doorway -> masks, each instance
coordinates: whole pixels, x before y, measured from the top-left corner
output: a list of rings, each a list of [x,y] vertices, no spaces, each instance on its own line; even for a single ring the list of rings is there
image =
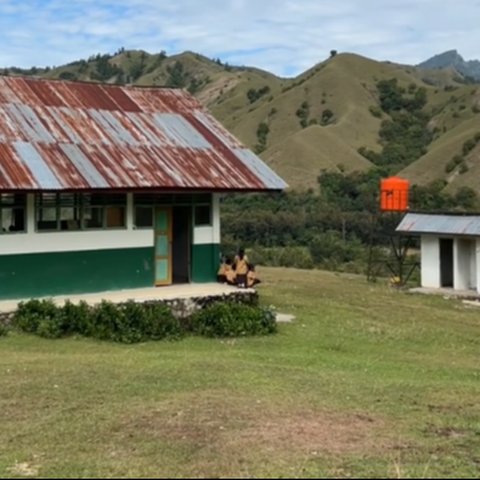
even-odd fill
[[[172,229],[173,233],[172,252],[172,268],[173,272],[172,279],[173,283],[189,283],[191,279],[190,273],[191,271],[191,247],[192,225],[192,216],[191,207],[187,206],[178,206],[173,208],[173,220]]]
[[[440,238],[440,281],[441,287],[453,287],[453,239],[448,239]]]

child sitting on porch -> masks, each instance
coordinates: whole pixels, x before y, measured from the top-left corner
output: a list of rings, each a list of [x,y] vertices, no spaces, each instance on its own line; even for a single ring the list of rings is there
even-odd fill
[[[217,273],[217,281],[221,283],[233,285],[237,284],[236,283],[236,274],[233,268],[232,262],[231,258],[227,257],[222,257],[221,263],[219,269]]]
[[[236,274],[236,282],[237,286],[241,288],[245,288],[247,283],[247,274],[249,270],[249,262],[247,257],[243,248],[240,248],[237,255],[235,256],[233,264],[233,268]]]
[[[248,273],[247,274],[247,280],[246,284],[247,288],[252,288],[257,284],[262,282],[256,277],[255,266],[252,264],[250,264]]]

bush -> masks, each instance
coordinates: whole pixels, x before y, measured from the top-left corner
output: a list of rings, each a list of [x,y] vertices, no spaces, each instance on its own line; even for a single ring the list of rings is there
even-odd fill
[[[320,123],[324,126],[330,123],[334,115],[334,114],[330,109],[327,109],[323,110],[321,115],[321,119]]]
[[[47,335],[56,331],[59,333],[62,329],[62,319],[59,314],[59,308],[54,304],[53,300],[49,299],[43,300],[33,299],[26,302],[20,302],[13,318],[13,324],[22,331],[29,333],[42,333]],[[40,327],[40,332],[38,331]]]
[[[8,333],[8,328],[5,324],[1,323],[0,324],[0,337],[2,336],[6,336]]]
[[[178,338],[182,336],[182,329],[179,321],[173,315],[169,307],[163,304],[156,303],[150,304],[142,304],[131,301],[122,306],[124,316],[129,320],[129,325],[132,330],[141,332],[143,340],[160,340],[166,338]]]
[[[445,166],[445,173],[450,173],[455,169],[457,165],[453,159],[452,158]]]
[[[147,340],[176,339],[188,332],[209,336],[240,336],[272,333],[276,330],[275,317],[271,311],[248,305],[229,303],[218,303],[180,322],[172,313],[167,305],[159,303],[144,304],[131,301],[117,305],[105,300],[93,307],[89,307],[85,302],[75,305],[67,301],[63,307],[57,307],[52,300],[32,300],[20,304],[14,318],[14,323],[20,330],[48,338],[59,338],[68,334],[76,333],[93,338],[129,344]],[[6,327],[0,324],[0,335],[6,335]]]
[[[194,314],[192,318],[192,328],[195,333],[209,337],[232,337],[270,334],[276,332],[275,314],[271,310],[242,304],[232,303],[215,303]]]
[[[377,118],[381,118],[383,115],[383,113],[380,107],[376,105],[373,105],[369,107],[369,110],[372,115]]]
[[[37,329],[35,333],[41,337],[53,339],[58,338],[65,336],[62,319],[58,311],[57,314],[54,316],[43,319],[41,319],[38,325]]]
[[[85,301],[82,301],[78,304],[73,304],[71,301],[67,300],[61,309],[61,313],[63,320],[64,329],[66,334],[70,333],[75,334],[88,335],[88,332],[92,330],[91,320],[92,321],[91,309]]]
[[[476,143],[475,139],[470,139],[466,141],[465,141],[462,147],[462,153],[465,155],[467,155],[470,151],[474,149],[476,145]]]
[[[124,343],[134,343],[149,340],[160,340],[168,337],[177,338],[182,335],[180,324],[175,318],[168,306],[161,304],[145,304],[129,301],[124,304],[117,305],[107,301],[103,301],[92,309],[87,329],[83,332],[86,336],[90,336],[102,340],[109,340]]]

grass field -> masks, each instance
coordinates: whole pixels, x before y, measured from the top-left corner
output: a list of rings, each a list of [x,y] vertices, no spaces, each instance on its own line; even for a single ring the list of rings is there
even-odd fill
[[[381,283],[367,284],[363,278],[324,272],[265,268],[258,271],[265,282],[259,288],[263,304],[273,304],[280,311],[297,315],[292,324],[281,324],[277,336],[236,340],[212,340],[201,338],[126,346],[84,339],[48,340],[16,333],[0,339],[0,476],[94,477],[271,477],[477,477],[480,470],[480,311],[454,300],[396,292]]]

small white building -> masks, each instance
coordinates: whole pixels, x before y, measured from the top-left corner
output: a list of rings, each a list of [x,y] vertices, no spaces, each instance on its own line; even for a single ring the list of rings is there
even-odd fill
[[[480,215],[458,214],[431,214],[407,213],[395,231],[399,233],[415,235],[419,235],[421,239],[421,286],[431,288],[452,288],[456,290],[474,290],[480,293]]]

